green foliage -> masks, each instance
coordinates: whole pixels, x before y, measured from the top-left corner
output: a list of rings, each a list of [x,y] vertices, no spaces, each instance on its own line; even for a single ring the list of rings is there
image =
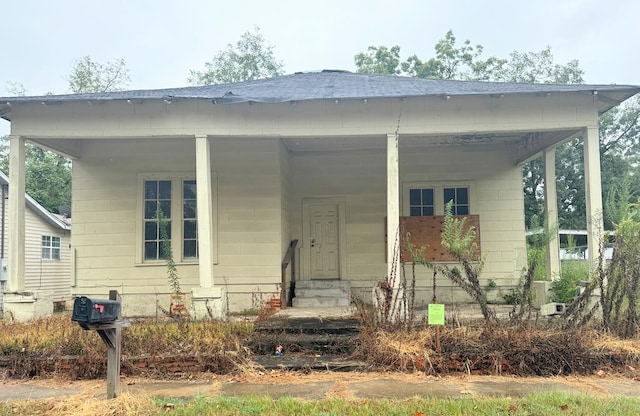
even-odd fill
[[[25,191],[49,211],[58,213],[61,205],[71,206],[71,162],[62,156],[27,143],[25,150]],[[9,171],[9,152],[8,137],[0,137],[0,169],[8,175]]]
[[[355,55],[355,62],[358,73],[368,73],[388,75],[398,75],[402,72],[399,67],[400,63],[399,56],[400,50],[400,46],[394,46],[390,48],[383,46],[376,47],[374,46],[369,46],[366,52],[362,52]]]
[[[166,261],[167,272],[169,284],[174,294],[181,294],[180,278],[175,263],[171,243],[168,233],[168,229],[170,223],[160,207],[159,202],[156,211],[156,218],[158,222],[159,233],[161,241],[161,255]]]
[[[72,92],[77,94],[84,93],[96,93],[112,91],[119,91],[125,89],[130,81],[129,72],[126,66],[126,61],[122,58],[112,62],[101,63],[93,61],[89,55],[75,61],[72,71],[68,78],[69,87]]]
[[[639,322],[638,315],[638,299],[640,284],[640,200],[637,204],[630,204],[626,215],[616,227],[613,259],[605,271],[600,265],[601,272],[599,282],[602,291],[601,300],[603,311],[603,320],[605,328],[614,331],[618,336],[630,338],[636,336]]]
[[[551,287],[552,295],[551,302],[567,303],[568,304],[572,302],[576,296],[576,291],[579,281],[589,281],[589,275],[588,262],[581,260],[563,260],[560,278],[552,283]]]
[[[247,30],[235,45],[228,44],[226,50],[218,52],[212,61],[206,62],[204,71],[191,70],[188,79],[190,85],[206,85],[239,82],[282,75],[283,66],[282,62],[276,59],[273,47],[266,42],[257,25],[252,32]]]

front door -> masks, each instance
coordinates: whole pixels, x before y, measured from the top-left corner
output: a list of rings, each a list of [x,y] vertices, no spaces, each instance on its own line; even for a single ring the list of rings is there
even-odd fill
[[[340,279],[339,214],[338,205],[333,203],[325,204],[318,203],[308,205],[309,237],[308,245],[310,251],[309,255],[310,263],[310,279]]]

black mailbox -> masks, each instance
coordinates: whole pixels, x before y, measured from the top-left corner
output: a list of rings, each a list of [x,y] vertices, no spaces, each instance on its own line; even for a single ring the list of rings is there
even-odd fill
[[[114,300],[98,299],[94,299],[83,296],[75,299],[72,316],[72,321],[89,324],[107,322],[111,322],[117,320],[120,312],[121,305],[120,301]]]

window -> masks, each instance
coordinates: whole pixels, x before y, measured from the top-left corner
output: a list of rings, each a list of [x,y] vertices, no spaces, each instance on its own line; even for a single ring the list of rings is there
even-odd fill
[[[136,230],[138,245],[136,252],[136,264],[157,264],[164,261],[166,257],[162,246],[165,240],[170,245],[175,263],[192,263],[198,261],[200,248],[198,231],[197,188],[193,173],[176,172],[168,174],[157,173],[139,174],[138,179],[138,221]],[[212,225],[214,232],[214,239],[212,247],[214,263],[217,262],[217,248],[215,232],[217,231],[216,198],[212,196]],[[215,195],[217,187],[217,178],[216,173],[212,171],[212,191]],[[157,213],[161,213],[160,220]]]
[[[42,236],[42,259],[47,260],[60,260],[60,237],[50,236]]]
[[[471,215],[473,202],[471,193],[472,183],[451,182],[433,183],[407,182],[403,185],[403,215],[408,216],[437,216],[444,215],[446,205],[449,201],[453,201],[452,208],[453,215]]]
[[[196,185],[196,180],[185,180],[183,183],[183,211],[183,258],[198,258],[197,222],[197,208],[196,204],[197,200]]]
[[[443,191],[444,193],[444,201],[445,207],[447,203],[452,202],[452,215],[469,215],[469,206],[468,187],[445,187]]]
[[[171,234],[172,216],[171,212],[172,194],[172,184],[170,180],[146,180],[144,183],[144,260],[157,260],[166,258],[162,245],[163,240],[168,240],[168,244],[171,245]]]
[[[434,208],[434,192],[433,188],[413,188],[409,190],[409,198],[410,216],[433,216],[435,211]]]

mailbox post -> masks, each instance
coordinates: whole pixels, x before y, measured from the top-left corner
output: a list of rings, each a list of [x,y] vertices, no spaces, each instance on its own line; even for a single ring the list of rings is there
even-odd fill
[[[108,349],[107,362],[107,399],[116,398],[120,392],[119,382],[121,358],[121,334],[122,328],[130,326],[130,322],[121,319],[120,311],[121,309],[121,298],[116,290],[109,291],[109,300],[94,299],[83,297],[76,298],[73,309],[72,320],[77,322],[85,330],[96,330],[98,334],[105,343]]]

